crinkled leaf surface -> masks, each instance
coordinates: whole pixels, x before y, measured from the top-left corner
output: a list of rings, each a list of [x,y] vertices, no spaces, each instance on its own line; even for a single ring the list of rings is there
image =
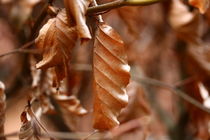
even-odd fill
[[[94,71],[94,90],[95,94],[94,109],[94,128],[101,130],[106,130],[116,126],[120,123],[117,118],[122,108],[126,106],[128,102],[128,97],[126,93],[126,87],[129,82],[130,75],[129,74],[130,67],[127,63],[126,49],[123,42],[120,37],[118,33],[111,27],[103,23],[101,23],[98,28],[94,46],[94,59],[93,63]]]
[[[72,95],[72,96],[63,95],[59,94],[61,95],[55,95],[54,97],[58,104],[62,107],[67,111],[70,113],[77,115],[83,115],[87,114],[87,110],[81,106],[80,102],[76,97]]]
[[[43,53],[43,59],[39,62],[36,64],[36,68],[40,68],[45,69],[50,67],[54,67],[57,75],[58,81],[62,80],[65,76],[66,71],[67,67],[67,64],[70,58],[70,53],[73,47],[74,47],[77,40],[77,36],[76,29],[75,27],[70,27],[67,23],[67,19],[65,11],[62,10],[57,16],[56,18],[49,19],[47,23],[43,26],[39,33],[39,35],[37,39],[36,40],[36,45]]]

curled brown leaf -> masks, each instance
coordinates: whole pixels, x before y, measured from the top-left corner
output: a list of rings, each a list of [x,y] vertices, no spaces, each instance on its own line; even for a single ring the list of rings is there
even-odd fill
[[[54,97],[58,104],[62,107],[67,111],[70,113],[77,115],[81,115],[79,116],[87,114],[87,110],[81,106],[80,102],[75,96],[71,96],[63,95],[59,94],[61,95],[54,95]]]
[[[19,135],[19,139],[22,140],[40,140],[38,134],[39,136],[40,130],[40,128],[38,126],[32,119],[27,111],[23,111],[21,115],[21,119],[22,125],[20,129]]]
[[[69,19],[69,22],[71,22],[70,20],[73,19],[75,20],[72,22],[75,22],[77,29],[79,37],[83,40],[91,39],[91,35],[87,25],[86,24],[86,19],[85,15],[88,7],[92,1],[93,0],[64,0],[66,9]],[[70,23],[71,26],[72,23]]]
[[[94,46],[94,58],[93,62],[94,72],[94,91],[95,95],[94,106],[94,128],[104,130],[110,129],[118,125],[120,121],[116,120],[120,113],[121,109],[127,105],[128,101],[128,96],[126,93],[126,88],[130,77],[129,72],[130,68],[127,62],[126,48],[125,48],[124,44],[119,35],[113,28],[103,23],[101,23],[98,28]]]

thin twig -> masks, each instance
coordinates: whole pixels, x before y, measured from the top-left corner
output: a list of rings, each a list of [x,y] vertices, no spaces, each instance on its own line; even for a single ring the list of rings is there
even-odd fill
[[[155,79],[150,78],[146,77],[142,77],[137,75],[138,74],[133,74],[132,77],[132,79],[138,82],[151,85],[158,86],[171,90],[172,92],[178,95],[183,99],[188,102],[202,110],[210,114],[210,109],[209,109],[201,104],[201,103],[197,101],[193,98],[187,95],[187,94],[180,90],[170,85]]]
[[[196,77],[194,76],[192,77],[190,77],[181,81],[176,82],[174,85],[174,87],[178,88],[188,84],[195,81],[196,79]]]
[[[44,126],[39,120],[35,114],[31,107],[30,108],[29,106],[28,111],[32,118],[34,118],[34,119],[37,123],[46,133],[46,135],[47,133],[49,137],[52,138],[53,138],[48,132],[47,128],[44,127]]]
[[[88,15],[93,14],[100,12],[101,12],[117,8],[124,6],[142,6],[149,5],[159,2],[164,1],[162,0],[118,0],[114,1],[107,3],[96,6],[90,7],[88,8],[87,13]]]
[[[197,101],[188,95],[184,92],[178,89],[174,86],[170,85],[158,80],[152,78],[144,77],[137,76],[138,74],[134,73],[136,74],[132,74],[132,79],[141,83],[145,83],[151,85],[158,86],[169,89],[170,90],[174,93],[176,94],[186,101],[194,105],[204,111],[210,114],[210,109],[209,109],[201,104],[201,103]],[[92,66],[89,64],[73,64],[74,66],[74,70],[87,71],[92,71]]]
[[[94,131],[83,138],[80,140],[86,140],[95,134],[99,132],[99,130],[96,130]]]
[[[102,23],[103,21],[102,16],[100,15],[97,16],[99,22]],[[93,2],[94,6],[98,6],[97,2],[95,1],[97,0],[93,0]]]
[[[52,136],[58,139],[75,139],[79,140],[83,138],[88,135],[92,134],[92,131],[91,133],[83,132],[57,132],[49,131],[47,132],[51,135],[50,136]],[[107,132],[101,132],[96,134],[92,136],[91,135],[91,140],[98,140],[104,138],[104,136],[105,136]],[[15,137],[19,136],[19,132],[17,131],[15,132],[14,132],[7,134],[4,135],[0,134],[0,138],[5,137]],[[49,135],[46,133],[42,133],[41,132],[40,137],[45,138],[50,138]]]

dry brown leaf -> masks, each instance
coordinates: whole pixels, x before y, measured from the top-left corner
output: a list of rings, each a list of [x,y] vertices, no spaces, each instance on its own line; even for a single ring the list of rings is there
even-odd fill
[[[83,40],[91,39],[91,35],[87,25],[86,24],[86,19],[85,15],[88,7],[92,1],[93,0],[64,0],[67,13],[68,14],[69,22],[71,22],[71,21],[69,20],[74,19],[73,24],[76,24],[77,29],[79,37]],[[71,26],[72,23],[70,23]]]
[[[70,113],[74,114],[75,115],[83,115],[87,114],[87,110],[82,107],[79,100],[74,96],[69,96],[60,94],[58,95],[54,95],[54,97],[58,104]]]
[[[70,58],[70,53],[72,49],[75,45],[77,39],[77,35],[75,27],[69,27],[67,23],[67,19],[66,14],[64,10],[62,10],[57,16],[56,18],[49,19],[47,23],[43,26],[39,33],[39,35],[36,40],[36,45],[43,53],[43,58],[40,62],[36,64],[36,68],[38,68],[45,69],[50,67],[54,67],[57,77],[58,81],[62,80],[65,76],[68,62]]]
[[[117,119],[120,113],[121,109],[127,105],[128,101],[128,96],[126,93],[126,88],[130,77],[129,72],[130,68],[127,62],[126,48],[125,48],[124,44],[119,35],[113,28],[103,23],[101,23],[98,28],[94,46],[94,58],[93,62],[94,68],[94,90],[95,94],[94,107],[94,128],[102,130],[110,129],[118,125],[120,123]]]
[[[40,129],[37,125],[32,119],[28,113],[29,112],[24,111],[23,113],[22,111],[21,118],[22,126],[21,126],[19,134],[19,139],[22,140],[39,140],[38,134],[40,133]]]
[[[189,0],[189,4],[190,4],[195,7],[199,9],[200,13],[204,14],[207,10],[209,7],[209,0]]]
[[[202,41],[200,39],[199,26],[199,17],[198,13],[195,12],[195,13],[189,11],[187,6],[179,0],[173,0],[171,6],[171,8],[169,14],[169,22],[172,27],[176,32],[179,38],[190,43],[198,44]]]

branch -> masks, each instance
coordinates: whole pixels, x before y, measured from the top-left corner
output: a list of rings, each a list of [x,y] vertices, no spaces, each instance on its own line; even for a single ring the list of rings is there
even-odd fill
[[[0,58],[5,56],[17,53],[37,53],[39,52],[35,49],[31,50],[33,49],[25,49],[31,46],[35,43],[34,39],[33,41],[31,41],[25,44],[19,48],[17,49],[15,49],[11,51],[6,53],[0,54]]]
[[[139,76],[140,75],[132,72],[131,71],[132,77],[132,79],[138,82],[146,84],[151,85],[162,87],[170,90],[174,93],[181,97],[181,98],[197,107],[202,110],[210,114],[210,109],[209,109],[201,104],[201,103],[196,100],[188,95],[184,92],[180,90],[176,87],[178,85],[174,86],[170,85],[161,81],[151,78],[147,77],[143,77]],[[84,71],[92,71],[92,66],[89,64],[73,64],[73,68],[72,68],[73,70]],[[135,69],[134,67],[133,69]]]
[[[42,138],[50,138],[49,135],[50,134],[52,136],[58,139],[71,139],[80,140],[86,136],[92,134],[92,132],[90,133],[86,132],[88,133],[84,132],[58,132],[48,131],[49,134],[45,133],[46,132],[41,133],[40,136]],[[98,140],[104,138],[106,136],[107,132],[98,132],[98,133],[92,136],[91,135],[91,140]],[[4,137],[15,137],[19,136],[19,132],[17,131],[15,132],[14,132],[7,134],[3,135],[5,134],[0,134],[0,139]]]
[[[193,98],[187,95],[187,94],[180,90],[170,85],[155,79],[150,78],[146,77],[142,77],[137,75],[138,74],[133,74],[132,76],[135,81],[146,84],[162,87],[170,90],[174,93],[181,97],[183,99],[195,106],[204,111],[208,113],[209,115],[210,113],[210,109],[208,109],[208,108],[204,106],[199,102]]]
[[[142,6],[149,5],[159,2],[164,1],[162,0],[117,0],[115,1],[114,1],[107,3],[96,6],[90,7],[88,8],[87,13],[89,15],[94,13],[94,14],[103,12],[104,11],[110,10],[124,6]]]

